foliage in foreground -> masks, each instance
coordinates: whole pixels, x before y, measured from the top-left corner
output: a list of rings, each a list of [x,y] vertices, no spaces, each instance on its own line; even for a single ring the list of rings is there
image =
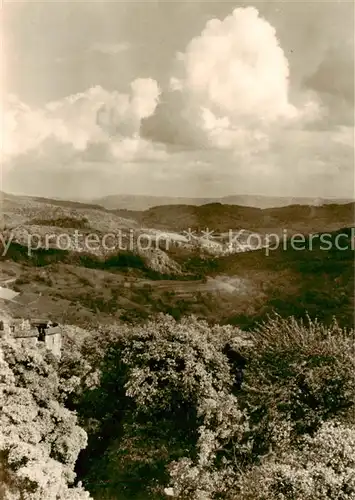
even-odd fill
[[[18,344],[12,339],[0,338],[0,499],[8,500],[87,500],[91,497],[80,486],[70,487],[75,480],[74,467],[80,449],[85,447],[87,439],[86,434],[78,425],[76,415],[61,405],[56,362],[52,355],[43,347],[26,347]]]
[[[349,500],[355,498],[355,428],[347,425],[330,421],[322,424],[318,431],[312,436],[306,435],[298,447],[285,450],[280,456],[274,455],[267,457],[260,466],[256,466],[240,477],[237,488],[239,500],[285,500],[289,499],[310,500]]]
[[[293,319],[273,318],[247,338],[241,331],[230,326],[214,327],[192,317],[178,322],[169,317],[163,316],[144,325],[97,332],[80,347],[70,350],[61,367],[61,376],[69,390],[66,402],[78,411],[82,424],[89,434],[88,448],[80,455],[77,470],[85,485],[98,500],[163,498],[164,487],[178,499],[203,500],[217,499],[266,500],[355,499],[354,478],[354,430],[352,418],[354,409],[354,350],[352,333],[339,328],[335,321],[329,328],[313,321],[299,322]],[[242,388],[235,382],[240,374],[240,356],[247,361]],[[228,343],[239,356],[230,356],[226,350]]]
[[[5,500],[85,500],[90,495],[75,481],[75,473],[96,500],[161,499],[169,494],[180,500],[355,500],[354,353],[353,333],[340,328],[335,321],[328,328],[315,321],[299,321],[275,317],[249,335],[231,326],[210,326],[205,322],[192,317],[176,321],[166,315],[142,325],[120,326],[92,333],[77,329],[67,329],[64,355],[60,363],[42,346],[34,348],[23,346],[8,338],[0,339],[0,496]],[[244,366],[244,379],[241,385],[241,371]]]

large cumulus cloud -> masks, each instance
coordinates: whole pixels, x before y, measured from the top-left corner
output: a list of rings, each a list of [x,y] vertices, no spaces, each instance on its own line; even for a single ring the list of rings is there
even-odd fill
[[[175,73],[171,78],[171,91],[166,94],[155,115],[143,123],[143,131],[150,137],[159,138],[159,134],[163,133],[166,139],[167,130],[171,130],[170,135],[180,138],[182,142],[187,142],[221,148],[266,148],[268,135],[276,128],[287,127],[296,127],[308,120],[314,120],[320,112],[319,106],[313,94],[309,93],[303,96],[297,106],[290,102],[289,93],[289,67],[287,59],[278,41],[275,30],[265,19],[261,18],[254,7],[235,9],[232,14],[222,20],[214,19],[209,21],[201,34],[189,43],[184,53],[178,53]],[[182,128],[189,131],[183,138],[180,133],[174,135],[174,130]],[[173,112],[175,102],[182,111],[177,115]],[[178,116],[177,123],[173,121]]]
[[[50,102],[40,109],[34,109],[21,102],[17,97],[12,95],[8,96],[4,104],[4,125],[3,152],[7,160],[17,156],[36,153],[60,155],[72,151],[73,156],[78,155],[102,154],[102,159],[124,158],[130,160],[140,155],[148,155],[154,152],[147,141],[141,140],[139,134],[141,121],[154,113],[159,97],[160,92],[157,82],[151,79],[137,79],[131,83],[131,94],[123,94],[115,91],[111,93],[99,86],[91,88],[84,92],[69,96],[56,102]]]

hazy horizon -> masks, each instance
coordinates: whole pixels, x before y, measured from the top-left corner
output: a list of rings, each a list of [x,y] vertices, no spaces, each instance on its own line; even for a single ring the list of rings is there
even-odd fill
[[[350,198],[336,197],[329,197],[325,198],[319,197],[306,197],[300,196],[296,197],[277,195],[266,195],[258,193],[236,193],[218,197],[210,196],[196,196],[192,197],[188,196],[172,196],[161,194],[159,195],[139,193],[114,193],[97,197],[73,197],[69,198],[64,196],[42,196],[37,194],[15,191],[10,191],[0,190],[0,192],[11,196],[56,199],[60,201],[70,201],[82,203],[93,203],[112,198],[139,198],[143,199],[145,198],[173,200],[198,200],[210,202],[209,200],[221,200],[231,198],[250,198],[270,200],[301,200],[307,200],[315,202],[318,200],[341,202],[351,202],[355,201],[355,196]]]

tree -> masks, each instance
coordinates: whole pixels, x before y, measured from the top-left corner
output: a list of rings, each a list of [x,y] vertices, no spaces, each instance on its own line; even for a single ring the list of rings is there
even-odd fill
[[[236,385],[234,370],[223,350],[228,343],[236,349],[245,345],[248,341],[239,329],[228,326],[212,326],[193,317],[184,318],[179,322],[168,316],[161,315],[143,325],[119,327],[115,336],[111,330],[104,339],[100,331],[100,344],[94,356],[86,343],[84,347],[90,362],[100,359],[101,376],[98,387],[84,391],[78,404],[78,411],[90,436],[88,448],[82,456],[81,468],[85,483],[99,499],[104,494],[116,498],[117,489],[122,488],[119,498],[159,498],[159,492],[172,478],[176,492],[188,488],[192,496],[200,487],[195,481],[186,486],[184,479],[186,468],[193,471],[192,475],[203,476],[205,482],[224,491],[226,487],[224,471],[220,477],[219,486],[213,481],[214,469],[228,470],[221,460],[223,455],[227,461],[234,456],[232,443],[240,443],[239,454],[243,449],[242,439],[247,426],[246,417],[239,407],[237,398],[233,391]],[[106,353],[96,355],[106,343]]]
[[[77,425],[77,416],[60,404],[59,381],[56,371],[58,362],[45,347],[40,345],[32,347],[18,342],[11,338],[2,337],[0,341],[0,498],[7,500],[87,500],[91,496],[80,486],[73,487],[75,478],[74,467],[79,451],[86,446],[86,432]]]

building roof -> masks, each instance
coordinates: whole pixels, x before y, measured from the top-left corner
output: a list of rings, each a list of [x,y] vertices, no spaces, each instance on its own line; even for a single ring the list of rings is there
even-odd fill
[[[39,333],[38,332],[36,328],[28,329],[23,329],[23,330],[19,328],[17,330],[15,327],[15,331],[11,335],[15,338],[38,338]],[[48,336],[57,335],[62,333],[60,327],[51,327],[53,328],[48,328],[45,332],[45,336],[47,337]]]

